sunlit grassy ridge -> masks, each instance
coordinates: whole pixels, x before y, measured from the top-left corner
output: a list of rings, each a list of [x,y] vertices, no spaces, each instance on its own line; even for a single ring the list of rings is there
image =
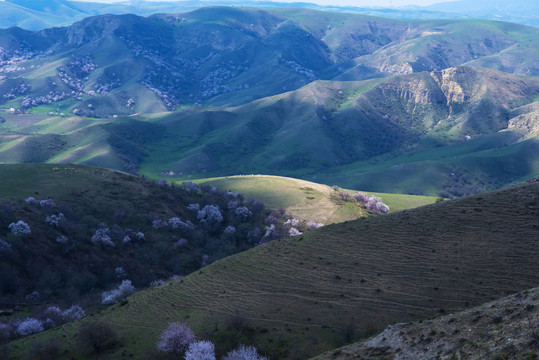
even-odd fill
[[[459,310],[533,286],[539,281],[539,266],[535,260],[539,255],[539,230],[537,226],[539,183],[536,181],[508,189],[440,203],[387,215],[330,225],[294,238],[275,241],[217,262],[183,279],[133,295],[125,305],[115,305],[85,320],[17,342],[19,352],[32,340],[54,337],[66,339],[62,346],[67,349],[66,358],[77,352],[72,339],[82,324],[94,320],[105,321],[115,328],[121,336],[123,345],[107,352],[107,358],[120,359],[123,353],[133,353],[135,357],[154,348],[158,334],[170,321],[185,320],[200,336],[214,340],[222,352],[233,346],[234,340],[255,344],[272,358],[307,358],[334,347],[353,337],[367,336],[391,323],[407,321]],[[244,322],[239,328],[229,328],[234,318]]]
[[[351,190],[335,190],[329,186],[308,181],[278,176],[258,175],[248,175],[246,176],[235,176],[196,180],[198,182],[216,187],[220,189],[239,192],[250,198],[262,200],[267,207],[277,210],[283,208],[294,217],[303,221],[314,221],[327,224],[351,220],[367,215],[365,210],[359,208],[355,203],[342,201],[338,195],[340,191],[355,192]],[[437,198],[431,197],[396,194],[368,193],[381,197],[384,203],[388,205],[392,211],[397,211],[434,203]]]

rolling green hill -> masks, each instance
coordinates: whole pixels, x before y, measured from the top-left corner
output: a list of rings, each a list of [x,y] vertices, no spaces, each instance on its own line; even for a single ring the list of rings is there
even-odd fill
[[[148,118],[141,116],[101,119],[71,116],[24,114],[4,114],[6,121],[0,125],[0,161],[5,163],[22,162],[70,162],[107,167],[145,174],[157,179],[163,178],[162,173],[172,171],[182,179],[243,173],[270,173],[307,179],[348,188],[372,191],[452,196],[459,196],[496,188],[527,179],[539,173],[538,144],[538,124],[536,96],[539,86],[536,78],[519,77],[495,71],[472,67],[458,67],[437,72],[416,74],[357,82],[317,81],[298,90],[266,98],[239,107],[207,108],[186,110],[167,115]]]
[[[4,71],[0,83],[1,101],[10,106],[50,113],[49,104],[56,104],[60,111],[98,117],[177,109],[198,105],[236,105],[298,88],[317,79],[336,80],[358,80],[425,71],[437,71],[469,63],[526,76],[538,74],[537,51],[538,29],[500,22],[478,21],[400,21],[351,14],[331,13],[302,9],[279,8],[267,11],[258,9],[225,7],[208,7],[187,13],[151,16],[146,18],[133,15],[105,15],[87,18],[67,27],[31,32],[15,28],[0,30],[1,66]],[[153,98],[151,107],[144,101],[148,97]],[[519,60],[509,67],[509,60],[515,58]]]
[[[343,201],[338,195],[340,191],[352,193],[354,191],[341,190],[337,192],[329,186],[292,178],[262,175],[247,175],[221,178],[203,179],[197,180],[198,183],[214,186],[223,190],[229,190],[242,193],[246,197],[260,200],[269,208],[274,210],[285,209],[287,214],[301,221],[314,221],[326,224],[336,223],[356,219],[365,215],[354,202]],[[395,194],[384,194],[377,193],[368,195],[375,195],[381,197],[383,201],[393,212],[434,203],[436,198],[430,197]]]
[[[535,180],[512,188],[444,202],[382,216],[327,226],[304,235],[272,242],[243,253],[223,259],[182,279],[131,296],[126,304],[113,306],[81,321],[14,342],[14,357],[20,356],[32,341],[56,338],[61,340],[62,357],[76,356],[93,358],[90,353],[80,353],[74,342],[80,327],[87,322],[99,320],[110,324],[120,337],[119,345],[100,355],[115,360],[127,355],[157,357],[152,352],[159,334],[171,321],[186,321],[201,338],[212,339],[221,353],[235,346],[238,341],[254,344],[273,359],[307,358],[356,338],[368,336],[390,324],[421,319],[439,314],[454,312],[537,285],[539,270],[536,259],[539,255],[538,206],[539,182]]]
[[[460,196],[487,189],[492,189],[532,177],[539,172],[536,101],[534,97],[539,90],[537,79],[512,76],[496,71],[470,67],[458,67],[437,72],[416,74],[359,82],[318,81],[292,92],[267,98],[235,108],[204,109],[177,113],[162,119],[168,136],[156,140],[141,163],[141,172],[155,175],[167,169],[184,176],[202,177],[242,173],[271,173],[307,179],[362,190],[436,195],[443,190],[445,196]]]

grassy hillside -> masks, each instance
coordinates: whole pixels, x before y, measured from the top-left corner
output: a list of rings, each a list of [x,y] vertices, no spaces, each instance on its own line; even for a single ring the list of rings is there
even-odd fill
[[[196,180],[197,182],[216,187],[223,190],[229,190],[242,193],[247,197],[263,201],[266,206],[275,210],[282,208],[293,217],[301,221],[314,221],[326,224],[336,223],[356,219],[365,215],[364,210],[359,208],[355,203],[343,201],[335,190],[328,186],[298,179],[274,176],[260,175],[249,175],[245,176],[232,176],[228,177]],[[434,203],[437,198],[429,197],[394,194],[368,194],[381,197],[383,202],[390,207],[392,212]]]
[[[72,339],[86,321],[99,320],[110,324],[120,335],[121,345],[106,352],[106,358],[121,359],[122,355],[131,353],[137,356],[154,348],[157,337],[169,322],[181,320],[191,325],[199,337],[212,339],[221,353],[228,350],[240,341],[255,344],[272,358],[286,359],[299,358],[303,359],[357,338],[368,336],[392,323],[409,321],[460,310],[534,286],[539,280],[539,269],[536,259],[539,255],[538,200],[539,182],[535,180],[512,188],[444,202],[382,216],[331,225],[298,237],[276,241],[219,261],[181,280],[135,294],[122,306],[115,305],[88,319],[14,343],[16,358],[35,339],[61,338],[65,359],[77,352]],[[81,357],[93,355],[76,353]]]
[[[363,358],[396,358],[408,357],[412,358],[461,357],[472,359],[502,358],[529,359],[537,358],[539,349],[537,343],[539,324],[539,312],[536,307],[539,300],[539,289],[535,288],[464,311],[417,323],[391,325],[378,335],[372,339],[331,351],[315,359],[339,360]]]
[[[103,166],[147,175],[156,180],[172,170],[182,179],[239,174],[268,173],[312,180],[330,185],[335,184],[345,188],[391,193],[460,196],[497,188],[528,179],[539,173],[537,93],[539,89],[537,79],[511,76],[500,72],[468,67],[462,67],[429,74],[425,73],[359,82],[317,81],[298,90],[266,98],[238,107],[208,108],[184,110],[169,115],[139,116],[100,119],[71,116],[3,113],[4,122],[0,123],[0,162],[9,163],[25,162],[74,163]]]
[[[41,295],[29,303],[33,305],[58,302],[63,303],[73,302],[91,304],[98,302],[100,293],[117,285],[121,280],[130,279],[137,288],[146,287],[153,281],[166,279],[174,275],[184,275],[218,259],[272,239],[264,238],[264,227],[274,223],[282,224],[285,220],[276,214],[268,221],[269,211],[259,202],[246,202],[241,196],[220,191],[210,192],[208,188],[189,189],[179,184],[173,187],[117,171],[74,165],[16,164],[12,165],[0,165],[0,237],[4,246],[0,252],[0,268],[3,275],[0,279],[0,304],[26,303],[28,294],[36,292]],[[202,212],[206,205],[218,206],[220,216],[213,222],[205,222],[197,210],[188,210],[189,204],[197,204]],[[19,221],[27,223],[32,233],[22,236],[11,231],[10,225]],[[245,207],[245,216],[239,216],[234,211],[240,207]],[[52,198],[53,205],[40,202]]]
[[[154,143],[141,163],[141,172],[155,175],[169,169],[184,176],[203,177],[242,173],[269,173],[315,180],[326,184],[371,191],[437,195],[443,189],[445,196],[459,196],[496,188],[527,179],[538,172],[537,141],[537,104],[535,97],[539,90],[537,79],[511,76],[500,72],[470,67],[459,67],[440,71],[358,82],[317,81],[295,91],[267,98],[235,108],[215,108],[181,112],[165,117],[161,122],[167,129],[168,136],[160,138]]]
[[[536,136],[519,142],[514,142],[524,138],[521,133],[502,132],[493,135],[450,146],[420,151],[402,156],[392,155],[376,157],[368,161],[357,162],[332,172],[320,173],[320,178],[327,182],[338,182],[350,188],[360,188],[381,191],[392,191],[408,193],[438,194],[444,196],[461,196],[476,193],[486,189],[493,189],[528,180],[539,175],[539,160],[536,155],[539,148],[539,140]]]
[[[69,163],[98,166],[135,173],[138,169],[138,165],[146,153],[145,146],[149,139],[155,141],[162,136],[162,126],[143,121],[138,117],[111,119],[104,119],[26,114],[7,114],[2,114],[5,120],[0,126],[0,163]]]

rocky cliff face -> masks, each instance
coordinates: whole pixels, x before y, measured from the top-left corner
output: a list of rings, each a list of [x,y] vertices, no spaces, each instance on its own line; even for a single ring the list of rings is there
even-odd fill
[[[470,98],[470,94],[466,94],[461,84],[462,80],[466,79],[467,76],[474,75],[476,74],[468,68],[457,68],[453,67],[453,68],[446,69],[439,72],[433,72],[430,74],[437,84],[443,93],[445,97],[447,105],[454,102],[459,103],[465,102]]]
[[[463,66],[465,67],[455,67],[433,72],[407,75],[390,79],[370,90],[356,102],[356,107],[370,114],[374,113],[380,115],[382,121],[388,121],[398,125],[408,132],[424,134],[430,131],[452,131],[463,136],[470,135],[488,134],[508,128],[511,119],[518,116],[510,125],[513,129],[523,128],[528,133],[533,133],[537,122],[533,108],[519,109],[523,105],[533,103],[533,94],[539,93],[539,82],[535,80],[528,82],[521,78],[495,71]],[[518,109],[512,113],[510,109]]]
[[[539,135],[539,102],[534,103],[523,107],[514,112],[514,117],[509,121],[508,126],[509,130],[522,130],[527,138]]]

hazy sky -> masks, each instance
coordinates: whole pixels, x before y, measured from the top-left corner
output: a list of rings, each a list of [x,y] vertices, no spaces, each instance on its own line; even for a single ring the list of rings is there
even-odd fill
[[[322,5],[329,5],[352,6],[382,6],[393,7],[411,5],[428,5],[436,3],[451,1],[452,0],[375,0],[377,1],[369,0],[271,0],[278,2],[305,2],[314,3]],[[120,2],[124,2],[127,0],[88,0],[90,1],[107,3]],[[150,1],[179,1],[177,0],[147,0]],[[87,0],[78,0],[81,1],[89,1]],[[215,3],[215,0],[211,1]]]

